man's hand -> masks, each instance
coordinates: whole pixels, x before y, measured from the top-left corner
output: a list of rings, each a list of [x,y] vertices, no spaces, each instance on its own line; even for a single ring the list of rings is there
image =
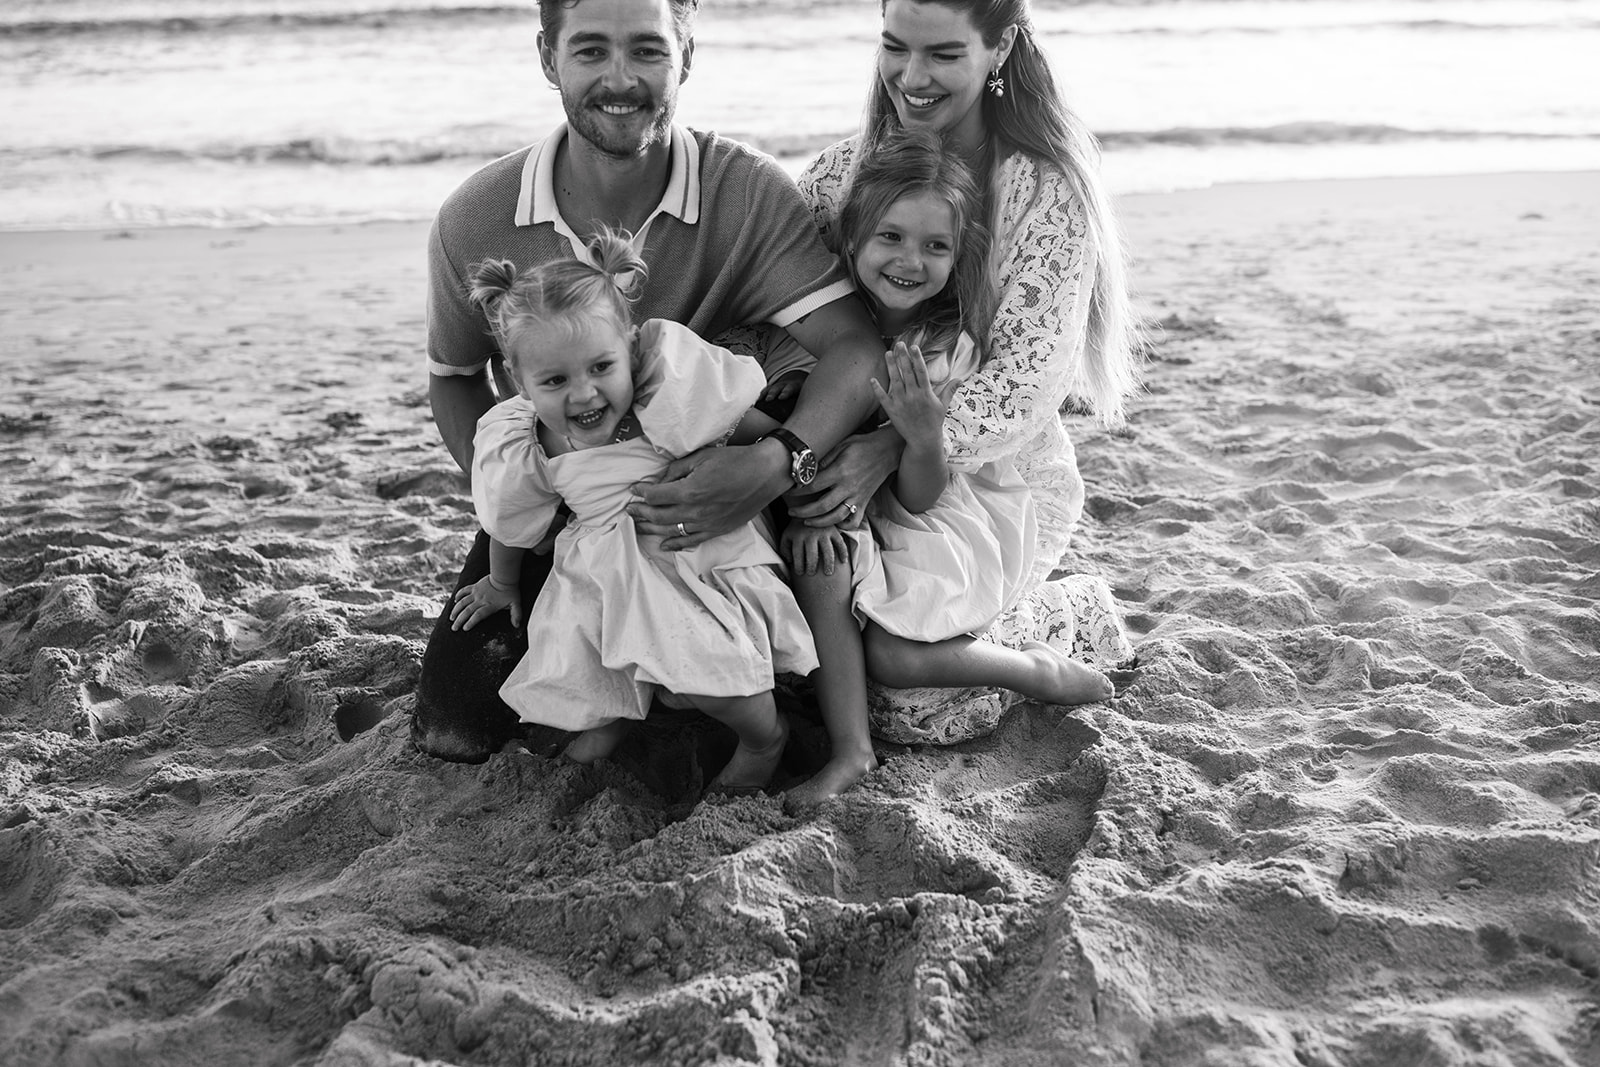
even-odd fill
[[[635,484],[635,499],[627,506],[639,532],[663,537],[662,547],[668,550],[685,549],[727,532],[753,519],[762,509],[792,484],[788,472],[789,453],[781,441],[769,438],[752,445],[703,449],[670,463],[660,482]]]
[[[520,593],[516,585],[507,590],[497,587],[488,575],[477,582],[458,591],[451,606],[452,630],[471,630],[477,623],[501,610],[509,610],[513,627],[521,627],[523,614]]]
[[[794,573],[807,576],[816,574],[819,570],[832,576],[837,566],[847,565],[847,548],[843,536],[837,527],[813,528],[792,522],[785,529],[780,539],[779,553],[789,564]]]

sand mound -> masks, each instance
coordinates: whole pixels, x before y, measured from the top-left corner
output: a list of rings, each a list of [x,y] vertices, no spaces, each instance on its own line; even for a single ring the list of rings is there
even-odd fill
[[[648,723],[613,761],[585,769],[520,750],[469,768],[418,755],[407,725],[422,644],[472,530],[469,504],[418,395],[418,229],[15,236],[5,251],[7,390],[0,411],[0,1059],[9,1064],[1035,1064],[1572,1065],[1600,1061],[1600,563],[1599,203],[1591,175],[1242,188],[1130,202],[1146,308],[1162,325],[1146,394],[1124,432],[1074,424],[1091,500],[1069,565],[1111,580],[1138,642],[1144,673],[1119,700],[1083,709],[1016,707],[990,737],[949,748],[885,745],[883,769],[816,817],[791,818],[775,797],[697,802],[699,783],[730,742],[703,719]],[[94,314],[67,313],[58,295],[88,255],[106,284]]]

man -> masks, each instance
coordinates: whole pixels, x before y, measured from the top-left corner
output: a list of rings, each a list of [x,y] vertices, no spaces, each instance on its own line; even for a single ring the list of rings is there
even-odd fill
[[[667,549],[695,544],[748,520],[780,493],[809,480],[817,459],[845,437],[873,405],[869,378],[884,378],[882,343],[833,258],[821,244],[799,192],[771,160],[730,141],[673,125],[677,91],[693,65],[692,21],[698,0],[541,0],[540,60],[546,78],[560,90],[568,122],[543,142],[491,163],[466,181],[443,205],[430,238],[428,328],[430,399],[440,434],[458,464],[470,471],[476,421],[496,400],[487,373],[495,355],[485,322],[466,300],[464,280],[471,265],[484,258],[508,258],[521,268],[582,252],[582,240],[601,223],[629,230],[651,269],[637,315],[677,320],[712,338],[742,323],[767,322],[783,327],[820,359],[783,429],[751,446],[708,450],[683,459],[633,509],[640,531],[664,536]],[[437,622],[422,664],[412,734],[422,751],[455,761],[480,762],[516,733],[518,723],[495,693],[523,649],[505,614],[467,631],[452,631],[448,607]],[[523,602],[531,605],[549,569],[549,555],[529,552],[522,582]],[[458,589],[487,573],[487,537],[481,532],[458,581]]]

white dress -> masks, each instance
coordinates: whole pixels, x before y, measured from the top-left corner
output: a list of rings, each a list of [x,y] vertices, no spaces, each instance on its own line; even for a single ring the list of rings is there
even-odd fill
[[[1077,658],[1107,666],[1134,655],[1104,580],[1085,574],[1051,579],[1081,514],[1085,495],[1072,444],[1059,415],[1079,376],[1094,278],[1094,247],[1083,204],[1070,190],[1063,175],[1019,152],[999,161],[993,180],[996,198],[995,234],[998,302],[987,340],[987,361],[953,393],[944,424],[946,455],[952,464],[1010,458],[1032,494],[1038,522],[1036,551],[1023,593],[982,636],[1012,648],[1041,639]],[[951,743],[992,732],[1011,694],[969,689],[892,690],[873,685],[870,698],[873,731],[892,741]],[[836,222],[846,194],[858,141],[855,137],[825,148],[801,175],[798,182],[826,244],[837,249]]]
[[[725,438],[764,388],[765,378],[756,362],[708,344],[680,324],[652,319],[641,326],[634,406],[642,433],[631,440],[550,457],[539,444],[533,405],[519,397],[502,402],[479,419],[471,485],[480,523],[493,538],[509,546],[528,548],[540,541],[563,500],[573,515],[555,540],[552,571],[528,615],[528,650],[499,691],[522,719],[576,732],[620,718],[644,719],[657,688],[684,695],[747,696],[771,690],[775,671],[806,675],[817,667],[815,647],[771,540],[752,523],[683,551],[662,551],[661,538],[639,533],[626,509],[634,483],[657,479],[671,459]]]
[[[931,507],[921,513],[908,512],[894,494],[892,477],[868,504],[864,527],[844,533],[850,545],[854,609],[859,621],[871,620],[888,632],[914,641],[931,642],[985,630],[1022,595],[1034,561],[1037,527],[1031,495],[1008,456],[981,463],[955,462],[945,490]],[[954,353],[923,352],[932,385],[945,397],[978,367],[978,352],[970,337],[962,334]]]

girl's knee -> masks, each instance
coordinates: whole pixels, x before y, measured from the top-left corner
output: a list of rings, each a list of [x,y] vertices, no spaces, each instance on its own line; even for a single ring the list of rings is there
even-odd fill
[[[863,648],[867,675],[873,682],[895,688],[907,688],[916,685],[914,666],[909,642],[889,634],[875,625],[868,625],[863,634]]]

